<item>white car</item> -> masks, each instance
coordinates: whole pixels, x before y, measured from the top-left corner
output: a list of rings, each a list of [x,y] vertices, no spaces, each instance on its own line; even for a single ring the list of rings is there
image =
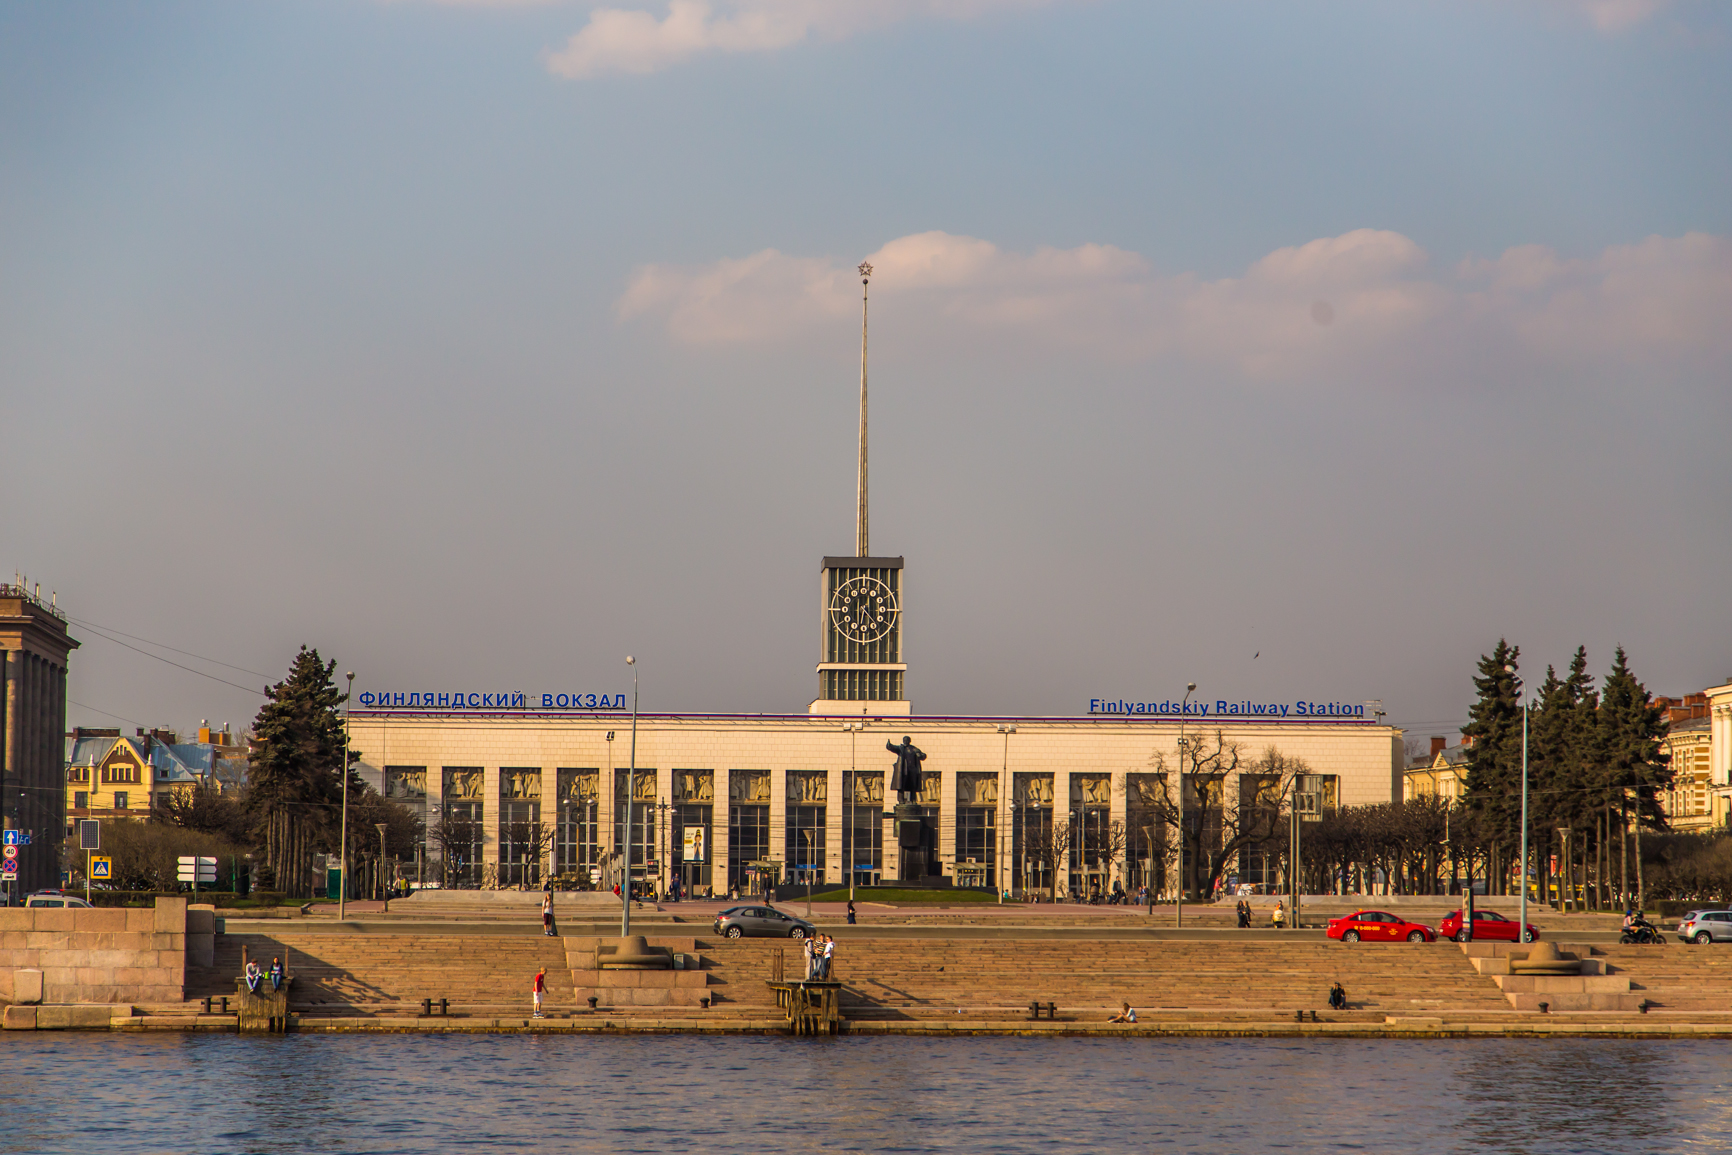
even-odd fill
[[[64,895],[31,895],[26,898],[24,906],[28,908],[78,908],[91,909],[93,905],[83,899]]]

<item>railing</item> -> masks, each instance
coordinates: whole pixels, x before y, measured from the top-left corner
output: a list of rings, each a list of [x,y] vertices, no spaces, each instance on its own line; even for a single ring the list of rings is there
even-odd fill
[[[26,586],[0,582],[0,598],[17,598],[29,602],[63,623],[66,621],[66,616],[59,611],[53,603],[43,603],[38,595],[32,595]]]

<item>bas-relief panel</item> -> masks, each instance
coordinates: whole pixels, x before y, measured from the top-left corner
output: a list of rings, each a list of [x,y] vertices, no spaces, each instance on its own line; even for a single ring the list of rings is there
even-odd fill
[[[957,775],[956,806],[961,807],[996,807],[999,802],[999,778],[997,774],[975,773],[962,773]]]

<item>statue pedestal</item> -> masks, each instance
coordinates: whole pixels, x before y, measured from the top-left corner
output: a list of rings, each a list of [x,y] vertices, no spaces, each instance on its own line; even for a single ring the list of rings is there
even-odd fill
[[[913,882],[923,881],[926,876],[927,853],[924,844],[924,828],[919,805],[912,803],[898,803],[893,811],[898,853],[898,877],[900,881]]]

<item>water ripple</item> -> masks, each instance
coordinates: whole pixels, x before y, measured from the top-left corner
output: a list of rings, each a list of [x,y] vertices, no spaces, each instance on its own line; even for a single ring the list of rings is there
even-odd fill
[[[0,1155],[231,1153],[605,1152],[611,1155],[689,1150],[711,1155],[777,1152],[1095,1153],[1105,1151],[1403,1151],[1409,1155],[1494,1151],[1528,1155],[1618,1150],[1632,1153],[1725,1150],[1732,1119],[1726,1079],[1732,1044],[1711,1041],[1539,1040],[1440,1041],[924,1038],[815,1040],[657,1036],[118,1036],[40,1033],[7,1035],[0,1098]]]

